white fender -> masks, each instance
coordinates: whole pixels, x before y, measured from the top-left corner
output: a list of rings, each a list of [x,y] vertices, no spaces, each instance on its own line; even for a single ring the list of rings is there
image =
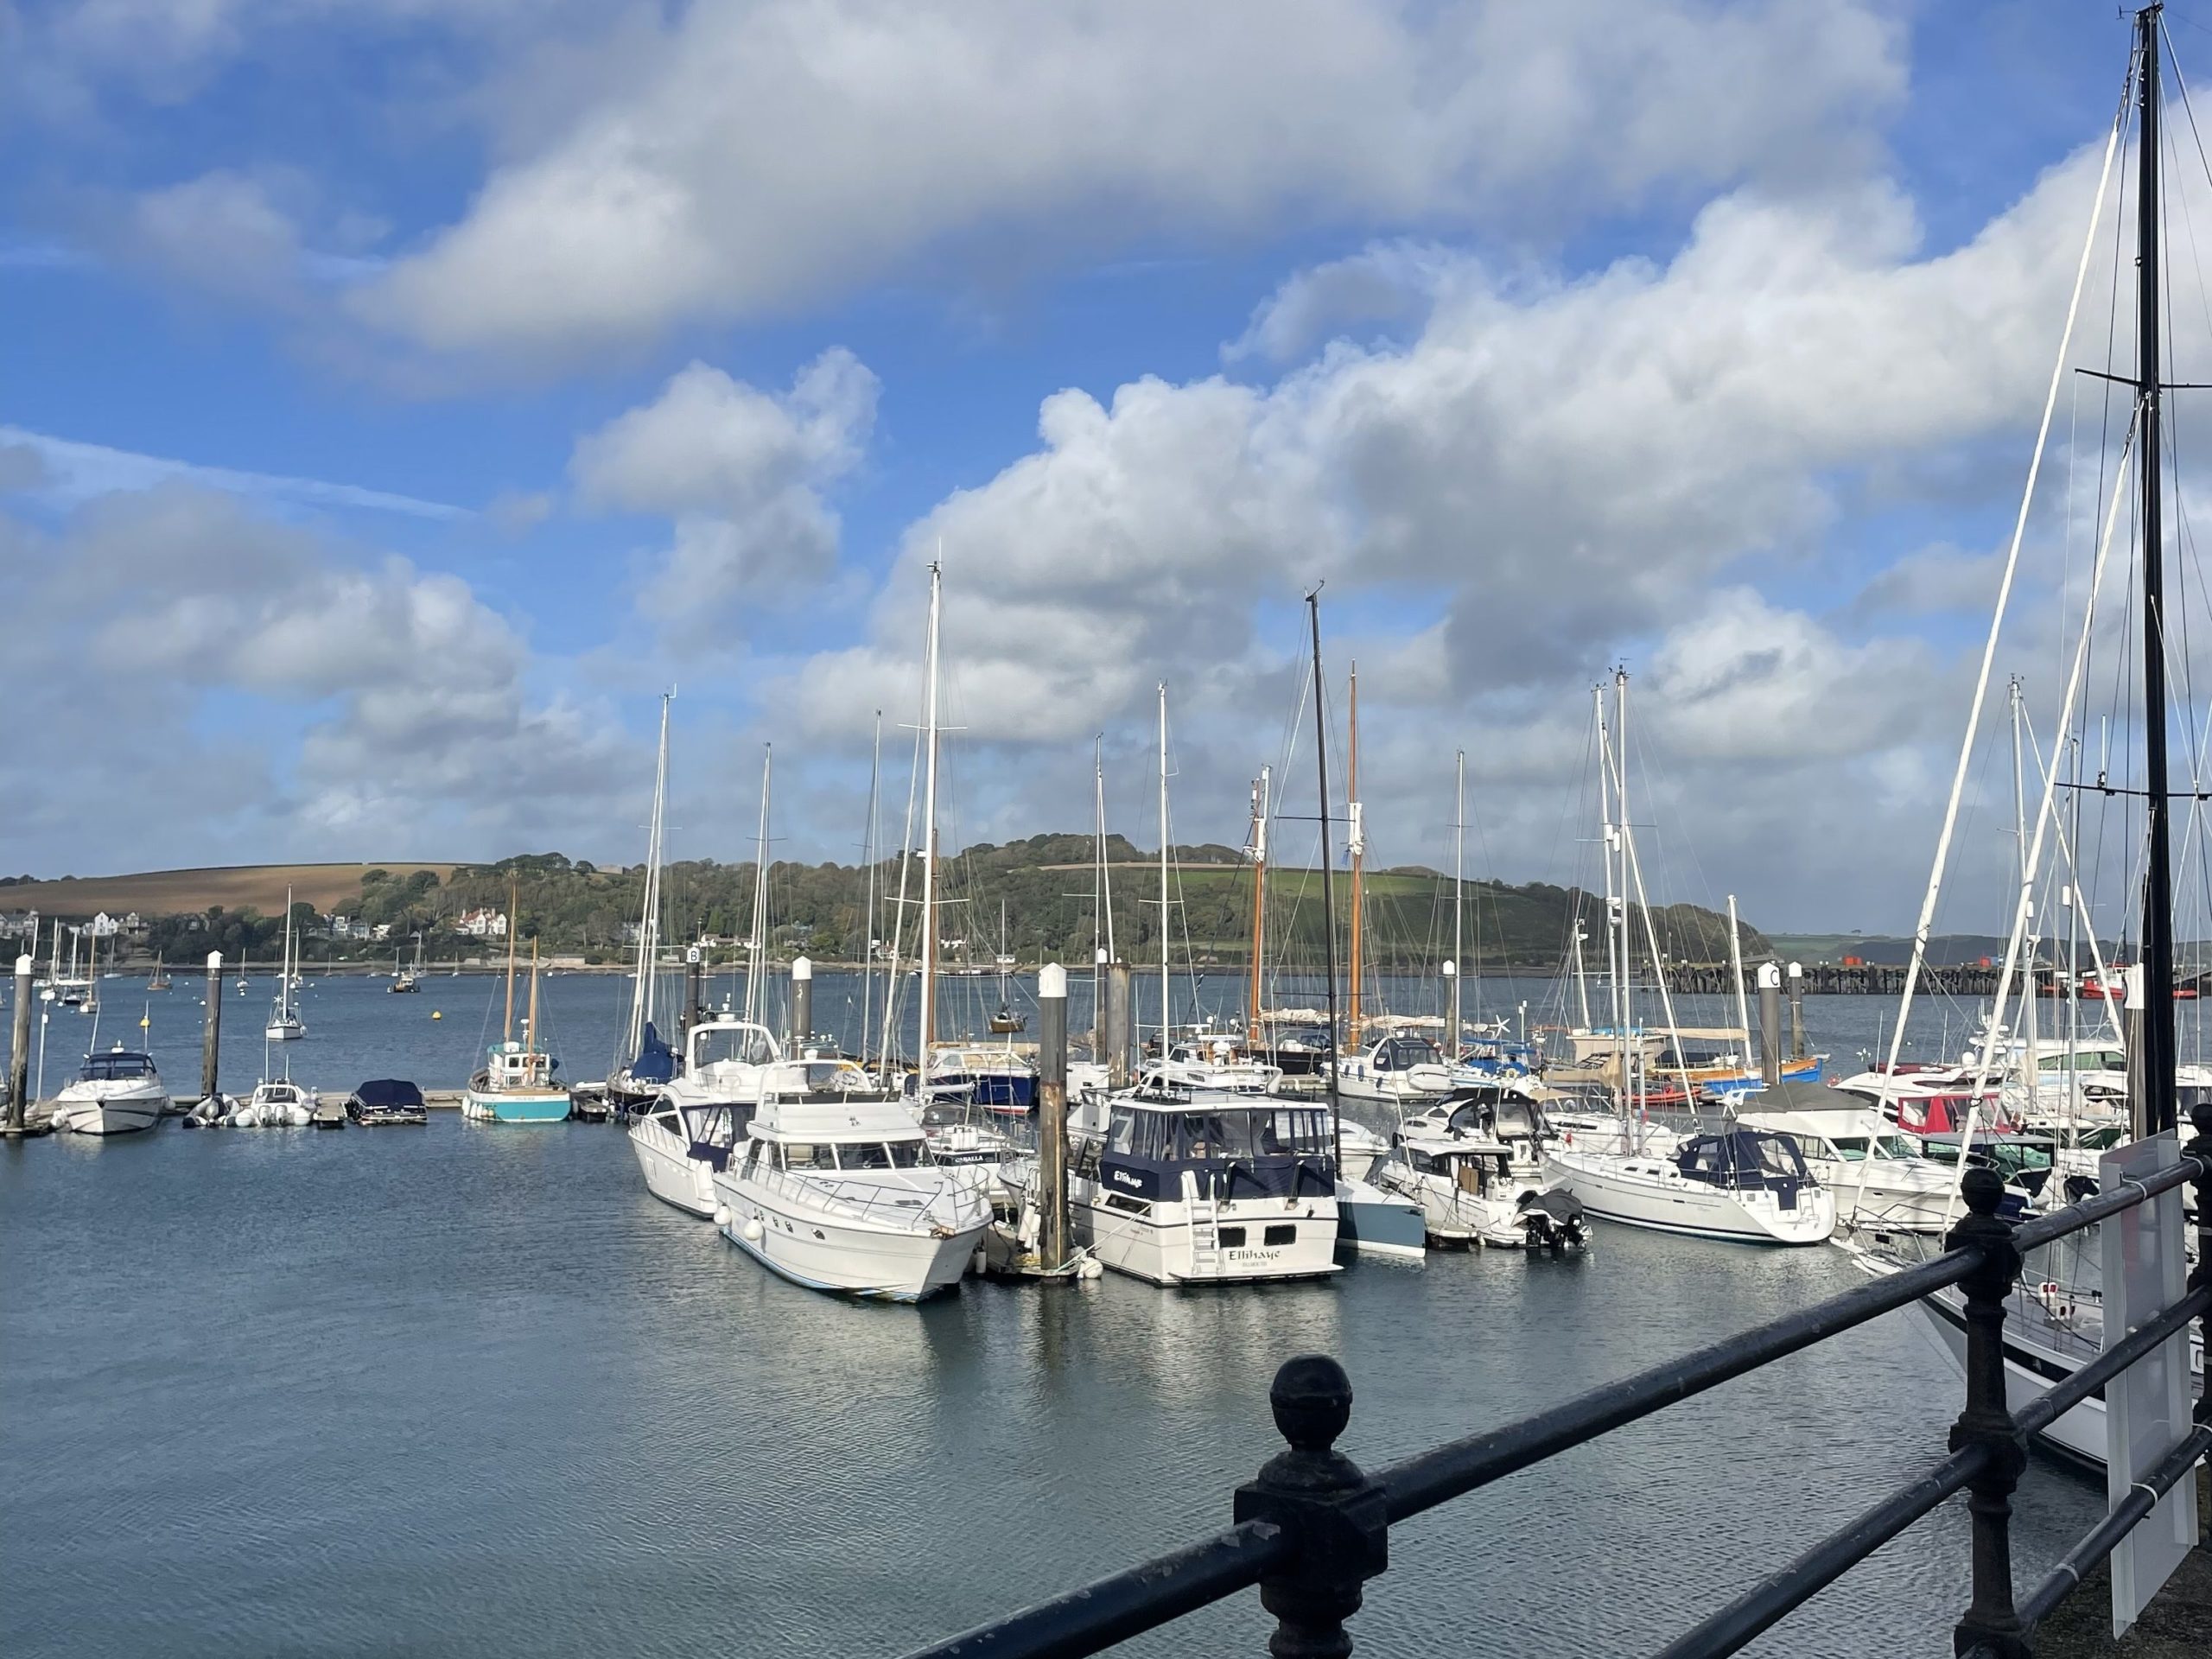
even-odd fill
[[[713,1220],[717,1228],[726,1228],[729,1226],[733,1218],[733,1212],[725,1205],[717,1205],[713,1216]]]
[[[765,1230],[760,1220],[756,1217],[747,1219],[740,1230],[741,1236],[748,1243],[760,1243],[765,1235]]]

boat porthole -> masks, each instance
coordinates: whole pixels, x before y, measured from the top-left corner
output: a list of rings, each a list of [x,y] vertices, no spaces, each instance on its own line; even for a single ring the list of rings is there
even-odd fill
[[[822,1230],[817,1229],[814,1232],[814,1236],[818,1240],[823,1240],[825,1236]]]

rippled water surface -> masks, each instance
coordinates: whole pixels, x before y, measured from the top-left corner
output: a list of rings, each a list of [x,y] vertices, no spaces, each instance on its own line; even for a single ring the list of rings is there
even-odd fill
[[[1263,1400],[1274,1366],[1300,1351],[1342,1357],[1359,1393],[1344,1449],[1374,1464],[1511,1417],[1854,1282],[1839,1252],[1755,1250],[1605,1229],[1587,1261],[1529,1263],[1510,1253],[1433,1258],[1425,1268],[1358,1267],[1323,1285],[1171,1294],[1124,1280],[1048,1290],[978,1285],[920,1309],[841,1304],[771,1279],[702,1224],[648,1198],[620,1132],[590,1125],[478,1128],[442,1112],[426,1130],[187,1132],[0,1147],[0,1485],[10,1536],[0,1649],[10,1655],[341,1653],[892,1655],[1226,1523],[1230,1491],[1278,1447]],[[1356,1628],[1364,1653],[1647,1651],[1940,1453],[1960,1385],[1907,1312],[1401,1528]],[[1767,1638],[1764,1651],[1810,1656],[1943,1652],[1964,1590],[1964,1516],[1948,1508]],[[334,985],[310,1004],[295,1075],[340,1087],[378,1070],[454,1081],[474,1041],[424,1037],[434,1001]],[[2018,1547],[2024,1581],[2090,1521],[2100,1491],[2038,1461],[2022,1488]],[[1130,1651],[1260,1653],[1266,1621],[1249,1594]],[[575,1051],[604,1053],[617,993],[611,982],[569,978],[548,987]],[[197,1009],[181,1001],[164,1065],[181,1084],[195,1069]],[[1822,1009],[1815,1034],[1844,1040],[1870,1005]]]

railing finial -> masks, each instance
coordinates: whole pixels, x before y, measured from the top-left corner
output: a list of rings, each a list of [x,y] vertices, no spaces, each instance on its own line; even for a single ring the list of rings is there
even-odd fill
[[[1274,1659],[1346,1659],[1353,1647],[1343,1621],[1361,1606],[1363,1582],[1387,1568],[1388,1514],[1382,1489],[1333,1446],[1349,1423],[1353,1391],[1340,1363],[1325,1355],[1295,1357],[1280,1367],[1268,1395],[1275,1424],[1289,1446],[1235,1494],[1235,1521],[1266,1521],[1282,1529],[1294,1546],[1287,1565],[1261,1580],[1262,1605],[1278,1619],[1268,1647]]]

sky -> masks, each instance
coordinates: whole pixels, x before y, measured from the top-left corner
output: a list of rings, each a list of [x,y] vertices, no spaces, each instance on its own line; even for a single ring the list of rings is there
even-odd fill
[[[948,844],[1090,827],[1094,738],[1102,744],[1111,828],[1157,844],[1157,690],[1168,688],[1174,839],[1242,842],[1251,778],[1274,767],[1292,858],[1313,838],[1304,594],[1319,582],[1338,777],[1350,665],[1360,666],[1360,787],[1371,864],[1450,862],[1456,753],[1465,751],[1468,868],[1512,881],[1593,880],[1590,686],[1630,670],[1631,776],[1654,898],[1741,903],[1767,929],[1907,928],[1919,899],[2127,58],[2128,27],[2107,4],[1585,0],[1572,7],[1431,0],[0,0],[0,643],[16,670],[0,728],[0,870],[50,875],[249,861],[642,855],[659,692],[674,688],[671,853],[749,857],[767,744],[779,856],[853,860],[879,774],[882,847],[899,842],[918,715],[928,563],[944,571]],[[2097,405],[2075,381],[2058,406],[2071,463],[2031,513],[2025,633],[2001,663],[2055,693]],[[2183,73],[2212,57],[2212,5],[2168,12]],[[2113,310],[2093,273],[2094,347],[2101,361]]]

